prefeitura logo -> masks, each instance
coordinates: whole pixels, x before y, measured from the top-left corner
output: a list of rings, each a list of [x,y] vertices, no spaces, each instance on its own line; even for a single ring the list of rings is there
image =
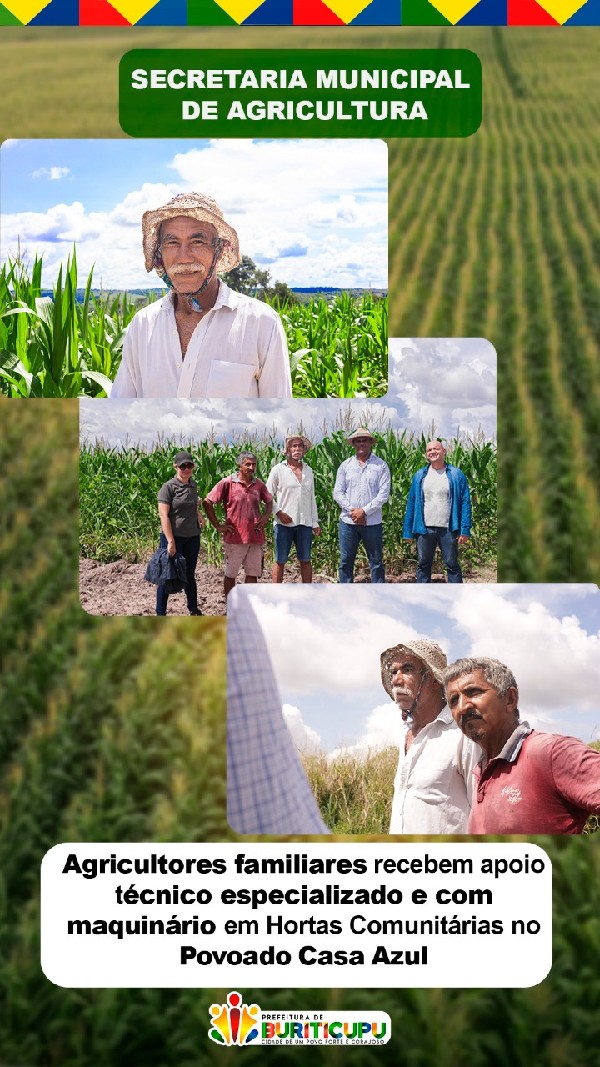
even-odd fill
[[[228,994],[226,1003],[210,1005],[211,1026],[208,1032],[209,1038],[216,1043],[227,1046],[262,1045],[343,1045],[386,1044],[391,1035],[391,1021],[388,1013],[376,1011],[366,1014],[359,1012],[281,1011],[263,1010],[256,1004],[244,1004],[242,995],[235,990]]]
[[[216,1043],[231,1046],[241,1046],[253,1043],[258,1044],[260,1008],[257,1004],[245,1005],[240,992],[233,991],[228,994],[226,1004],[212,1004],[209,1009],[211,1017],[211,1027],[208,1032],[209,1038]]]

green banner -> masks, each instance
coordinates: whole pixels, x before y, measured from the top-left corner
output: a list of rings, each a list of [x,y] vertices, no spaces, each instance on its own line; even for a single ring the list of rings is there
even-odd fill
[[[466,137],[478,130],[482,115],[482,72],[479,57],[466,49],[343,50],[211,50],[134,49],[125,54],[120,63],[120,123],[125,133],[138,137],[367,137]]]

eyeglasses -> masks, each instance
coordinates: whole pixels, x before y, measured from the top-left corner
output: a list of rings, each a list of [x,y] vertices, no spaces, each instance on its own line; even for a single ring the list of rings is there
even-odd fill
[[[192,462],[185,462],[178,464],[178,469],[185,470],[190,470],[194,468],[195,464]]]

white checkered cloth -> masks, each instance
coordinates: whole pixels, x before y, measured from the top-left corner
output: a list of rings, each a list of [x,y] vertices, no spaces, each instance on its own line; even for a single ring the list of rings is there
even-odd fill
[[[234,589],[228,596],[227,642],[227,795],[229,824],[236,832],[245,834],[296,835],[330,833],[321,817],[282,713],[282,704],[264,637],[244,589]]]

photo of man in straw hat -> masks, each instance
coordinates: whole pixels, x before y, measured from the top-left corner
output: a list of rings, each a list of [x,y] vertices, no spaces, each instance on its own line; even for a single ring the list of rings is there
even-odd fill
[[[437,643],[426,637],[419,637],[388,648],[381,653],[381,680],[386,693],[400,710],[406,731],[400,743],[389,832],[393,834],[466,834],[472,795],[472,775],[481,755],[480,747],[457,729],[447,704],[442,681],[447,664],[446,655]]]
[[[272,582],[282,583],[285,566],[289,557],[292,545],[295,545],[297,558],[299,563],[302,583],[309,584],[313,578],[311,556],[313,534],[319,536],[321,532],[318,519],[313,470],[303,461],[312,444],[308,438],[299,433],[287,436],[284,444],[285,460],[272,468],[267,481],[267,489],[275,497],[274,516],[275,559],[272,571]]]
[[[214,200],[205,194],[193,192],[177,195],[166,204],[142,215],[143,247],[146,271],[155,270],[169,288],[167,295],[137,312],[127,330],[123,347],[123,357],[112,390],[111,397],[194,397],[287,398],[291,396],[291,379],[286,339],[278,314],[265,303],[231,290],[216,274],[229,271],[241,263],[238,236]]]

